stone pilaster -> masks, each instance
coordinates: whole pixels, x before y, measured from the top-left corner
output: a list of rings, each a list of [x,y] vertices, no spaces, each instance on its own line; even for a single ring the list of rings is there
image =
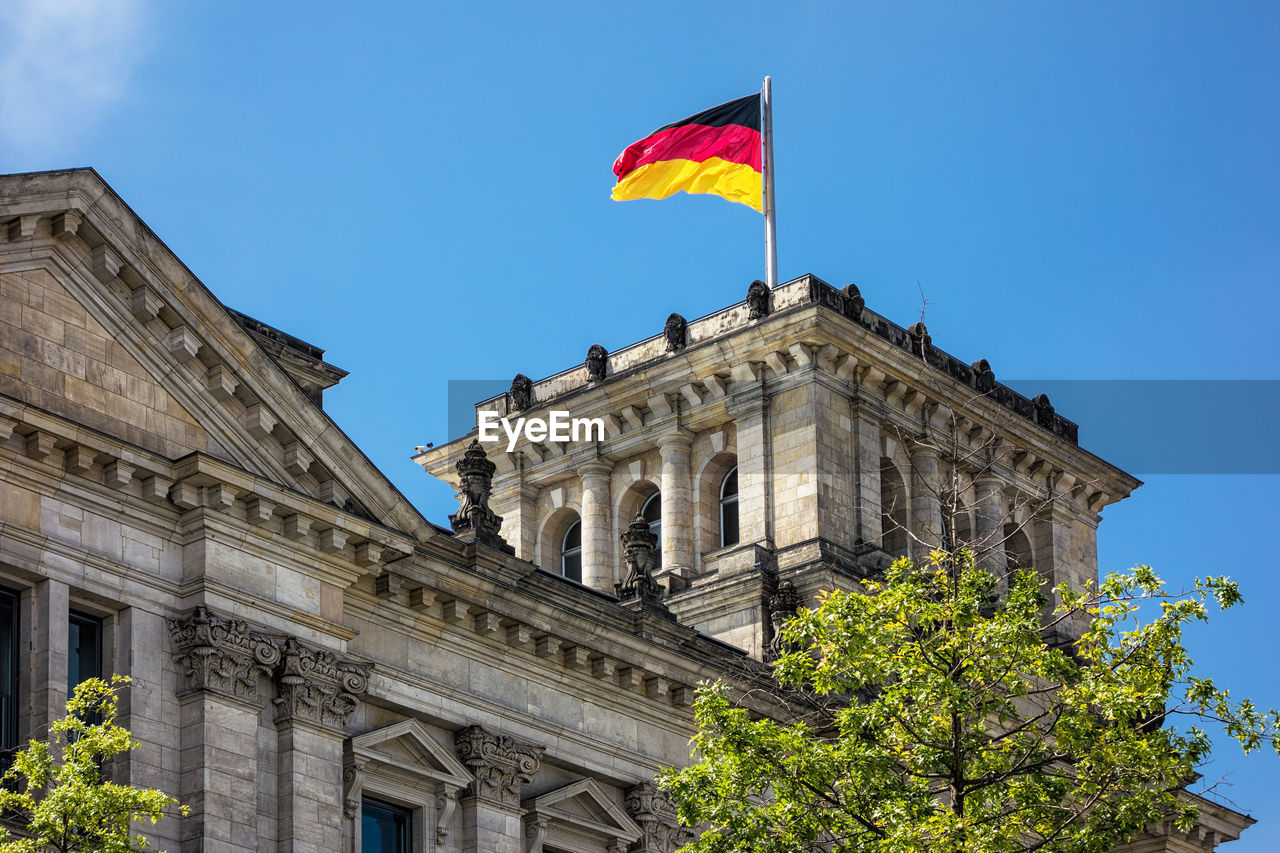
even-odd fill
[[[625,807],[628,814],[642,828],[643,836],[631,848],[632,853],[672,853],[692,839],[692,832],[679,824],[675,807],[666,793],[662,791],[651,781],[645,781],[626,791]]]
[[[67,692],[69,588],[65,583],[45,578],[24,596],[24,623],[29,626],[30,652],[27,658],[29,690],[22,713],[25,719],[20,729],[20,743],[30,738],[45,740],[48,736],[48,728],[52,721],[65,715]]]
[[[662,570],[684,578],[691,576],[694,568],[693,516],[694,512],[690,455],[691,439],[682,432],[674,432],[661,437],[659,447],[662,461],[661,474],[662,526]]]
[[[761,544],[771,548],[771,534],[768,521],[771,511],[769,506],[771,473],[768,462],[767,412],[768,401],[756,386],[743,396],[736,396],[730,401],[729,410],[735,421],[738,454],[739,514],[740,543]]]
[[[581,465],[579,469],[582,485],[582,548],[583,584],[599,591],[609,593],[613,591],[614,577],[614,552],[611,533],[610,486],[611,465],[601,460],[592,460]]]
[[[116,781],[138,787],[174,792],[182,790],[179,771],[164,759],[164,746],[181,743],[181,725],[168,706],[165,689],[167,662],[166,622],[162,614],[135,607],[120,610],[118,621],[119,650],[114,668],[133,679],[121,696],[121,723],[140,743],[133,750],[116,758],[121,771]],[[147,835],[156,850],[178,850],[181,845],[179,836],[182,820],[165,820],[148,829]]]
[[[180,692],[181,758],[180,798],[192,812],[182,823],[181,842],[184,853],[216,850],[257,851],[258,715],[266,696],[260,691],[261,681],[280,660],[280,644],[272,638],[252,632],[246,622],[219,617],[202,606],[168,623],[176,662],[181,667],[185,686]]]
[[[988,474],[977,478],[974,484],[977,506],[973,546],[978,565],[1001,578],[1007,572],[1007,558],[1003,546],[1004,516],[1003,483],[995,476]]]
[[[490,732],[479,726],[471,726],[458,733],[455,738],[456,752],[475,779],[461,801],[463,830],[462,849],[468,853],[523,853],[524,847],[521,801],[521,786],[530,782],[540,766],[542,749]]]
[[[284,643],[276,678],[278,696],[274,700],[276,711],[278,762],[278,850],[282,853],[309,853],[338,849],[344,834],[343,728],[366,692],[371,665],[341,660],[332,652],[309,647],[290,637]]]
[[[941,544],[941,488],[938,451],[934,445],[927,441],[913,441],[910,446],[911,480],[911,508],[910,531],[912,535],[911,552],[916,559],[922,559]]]
[[[881,433],[878,420],[859,402],[855,400],[852,420],[856,486],[855,505],[857,509],[855,544],[879,545],[883,539],[881,496]]]

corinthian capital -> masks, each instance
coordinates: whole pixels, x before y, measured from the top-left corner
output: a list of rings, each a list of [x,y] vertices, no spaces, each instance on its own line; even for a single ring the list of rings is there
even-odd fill
[[[290,637],[284,643],[276,676],[278,695],[274,702],[277,708],[276,722],[299,721],[341,729],[358,706],[367,689],[371,664],[357,663],[340,659],[332,652],[309,647]]]
[[[510,737],[494,734],[478,726],[471,726],[455,735],[455,745],[458,756],[475,778],[470,792],[482,800],[512,808],[518,808],[521,801],[521,785],[529,783],[539,767],[543,749],[516,741]]]
[[[259,676],[269,675],[281,658],[281,647],[276,639],[251,631],[246,622],[218,616],[202,605],[186,614],[167,620],[175,651],[172,659],[182,666],[186,681],[186,691],[204,690],[254,702],[262,702],[258,688]]]

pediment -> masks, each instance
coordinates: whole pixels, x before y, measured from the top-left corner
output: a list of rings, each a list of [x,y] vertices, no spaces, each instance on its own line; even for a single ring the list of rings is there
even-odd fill
[[[316,404],[316,388],[302,388],[298,364],[282,365],[282,351],[273,353],[259,326],[253,332],[200,282],[92,170],[0,177],[0,232],[6,248],[0,255],[0,393],[175,461],[196,451],[308,496],[425,540],[433,529]],[[317,374],[315,386],[331,381]]]
[[[544,819],[553,824],[557,822],[611,838],[622,839],[632,843],[642,836],[642,830],[606,793],[599,783],[592,779],[582,779],[563,787],[526,801],[522,805],[529,817]]]
[[[385,767],[396,768],[412,776],[430,778],[455,788],[471,784],[472,777],[468,770],[451,752],[436,741],[419,721],[410,719],[351,738],[351,751],[356,760],[364,762],[367,770]]]

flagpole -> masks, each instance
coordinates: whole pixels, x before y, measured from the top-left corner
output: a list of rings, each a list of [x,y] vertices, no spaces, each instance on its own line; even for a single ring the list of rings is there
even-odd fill
[[[775,201],[771,77],[765,76],[763,83],[761,107],[762,111],[763,182],[763,196],[765,223],[766,270],[766,284],[771,288],[778,286],[777,275]]]

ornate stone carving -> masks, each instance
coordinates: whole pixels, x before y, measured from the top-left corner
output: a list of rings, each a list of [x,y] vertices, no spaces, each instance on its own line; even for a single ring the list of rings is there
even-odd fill
[[[845,315],[856,320],[860,318],[865,307],[865,300],[856,284],[850,282],[841,292],[845,299]]]
[[[768,286],[760,280],[754,280],[748,288],[746,300],[748,307],[750,320],[762,319],[770,314],[770,294]]]
[[[532,380],[522,374],[517,374],[513,379],[509,393],[515,410],[520,411],[530,407],[534,404]]]
[[[632,850],[645,853],[671,853],[692,840],[693,831],[679,825],[676,809],[666,793],[662,791],[651,781],[645,781],[628,790],[625,796],[625,810],[642,829],[643,835],[640,841],[632,845]]]
[[[913,354],[919,356],[926,357],[928,348],[932,346],[932,340],[923,322],[917,322],[911,326],[908,330],[911,340],[911,349]]]
[[[593,344],[589,349],[586,357],[585,364],[590,382],[600,382],[606,378],[608,352],[604,347],[598,344]]]
[[[1055,414],[1055,410],[1049,398],[1046,394],[1039,394],[1032,401],[1035,413],[1035,422],[1042,426],[1050,427],[1054,420]]]
[[[638,513],[634,520],[620,537],[624,547],[626,564],[628,571],[624,581],[615,585],[616,596],[622,601],[637,598],[643,603],[659,604],[661,597],[661,589],[653,577],[651,571],[653,551],[659,538],[651,531],[649,523]]]
[[[173,660],[182,666],[189,690],[205,690],[255,702],[261,701],[258,689],[259,676],[269,675],[281,658],[281,647],[276,639],[251,631],[246,622],[220,617],[204,606],[198,606],[188,614],[167,620],[175,651]]]
[[[445,789],[435,797],[435,805],[438,815],[436,833],[438,843],[443,844],[448,837],[451,820],[457,805],[457,791],[453,789]]]
[[[686,346],[687,322],[679,313],[673,313],[668,316],[663,331],[668,351],[678,351]]]
[[[785,580],[778,583],[776,589],[768,598],[767,603],[771,626],[771,639],[765,653],[766,660],[775,660],[788,650],[782,639],[781,632],[782,625],[797,613],[802,602],[792,582]]]
[[[456,466],[460,481],[459,501],[461,505],[458,513],[448,516],[453,531],[466,541],[474,541],[513,555],[514,549],[506,543],[499,533],[502,520],[488,505],[496,465],[488,459],[478,440],[473,440]]]
[[[274,700],[277,722],[299,721],[339,728],[343,727],[367,690],[369,673],[373,665],[340,660],[333,652],[311,648],[290,637],[285,642],[276,676],[278,695]]]
[[[521,786],[530,782],[540,765],[542,748],[518,742],[509,737],[492,733],[479,726],[470,726],[454,736],[457,755],[476,779],[467,792],[492,804],[519,809]]]
[[[361,765],[354,763],[349,763],[344,767],[343,776],[343,789],[344,793],[343,804],[344,816],[349,820],[356,818],[360,810],[364,773]]]
[[[975,375],[975,387],[977,391],[984,394],[989,393],[994,390],[996,381],[992,370],[987,359],[981,359],[971,365]]]

